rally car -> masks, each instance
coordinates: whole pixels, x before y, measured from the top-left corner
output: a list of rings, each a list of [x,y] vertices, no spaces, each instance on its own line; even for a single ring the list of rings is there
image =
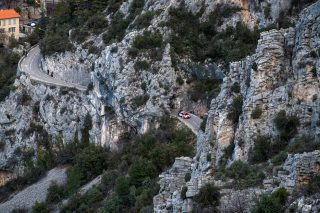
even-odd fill
[[[190,119],[191,118],[190,114],[184,111],[180,111],[182,112],[179,112],[178,116],[179,114],[179,118],[180,117],[184,119]]]

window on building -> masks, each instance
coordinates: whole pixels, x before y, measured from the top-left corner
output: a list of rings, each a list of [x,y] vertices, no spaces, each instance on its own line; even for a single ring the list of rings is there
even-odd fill
[[[8,20],[8,25],[11,25],[11,19]]]
[[[1,26],[5,26],[6,22],[6,20],[1,20]]]
[[[15,27],[11,27],[10,29],[9,27],[9,32],[12,33],[16,32],[15,31]]]
[[[16,18],[13,19],[13,24],[16,25]]]

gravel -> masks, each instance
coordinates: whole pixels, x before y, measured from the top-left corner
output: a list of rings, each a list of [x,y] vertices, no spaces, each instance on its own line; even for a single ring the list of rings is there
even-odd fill
[[[32,208],[33,205],[37,202],[44,202],[46,199],[47,195],[47,191],[49,187],[52,182],[56,182],[58,185],[62,185],[66,184],[67,179],[66,172],[66,168],[64,167],[56,167],[48,172],[46,176],[38,181],[38,182],[28,187],[14,195],[13,195],[11,199],[5,202],[0,204],[0,213],[8,213],[15,209],[25,209],[31,212]]]

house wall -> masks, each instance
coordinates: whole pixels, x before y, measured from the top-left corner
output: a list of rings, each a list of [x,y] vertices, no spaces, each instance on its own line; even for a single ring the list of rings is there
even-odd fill
[[[19,18],[12,18],[10,19],[1,19],[0,22],[0,31],[1,31],[7,34],[6,35],[10,36],[15,35],[13,36],[17,39],[19,39]],[[12,29],[14,29],[14,32],[12,32]]]

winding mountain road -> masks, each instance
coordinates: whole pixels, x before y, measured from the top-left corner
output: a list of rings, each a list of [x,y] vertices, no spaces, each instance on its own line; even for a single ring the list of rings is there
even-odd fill
[[[84,86],[71,83],[58,79],[52,77],[48,75],[41,70],[40,65],[41,55],[39,46],[37,45],[28,52],[27,56],[23,57],[19,63],[19,68],[20,72],[22,72],[28,75],[30,79],[50,85],[59,86],[78,89],[79,90],[84,91],[88,88]]]
[[[40,66],[41,54],[40,50],[39,45],[37,45],[29,51],[27,55],[20,60],[19,65],[19,71],[28,75],[30,79],[49,85],[59,86],[77,89],[81,91],[84,91],[88,88],[84,86],[71,83],[52,77],[41,70],[42,69]],[[201,123],[202,119],[197,116],[193,114],[189,113],[191,117],[190,119],[184,119],[180,117],[176,114],[175,116],[183,123],[189,128],[193,131],[194,134],[197,134],[200,128]]]

